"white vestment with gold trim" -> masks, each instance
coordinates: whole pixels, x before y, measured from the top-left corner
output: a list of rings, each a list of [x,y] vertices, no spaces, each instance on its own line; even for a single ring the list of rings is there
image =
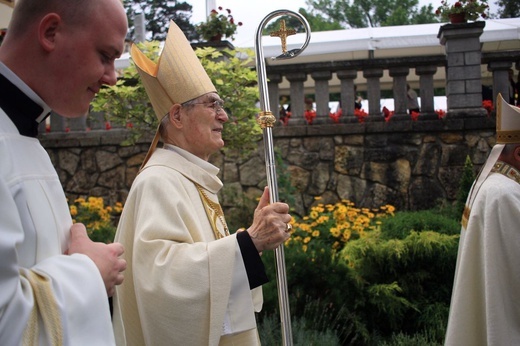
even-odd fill
[[[60,181],[47,153],[37,139],[20,135],[14,124],[0,108],[0,345],[19,345],[34,304],[34,293],[28,279],[28,271],[32,271],[49,280],[52,293],[49,298],[56,308],[64,345],[115,345],[111,322],[107,294],[102,278],[95,264],[85,255],[63,255],[67,249],[72,222],[67,203]],[[40,320],[38,331],[39,345],[46,345],[50,343]]]
[[[251,291],[235,234],[217,240],[207,215],[199,192],[194,182],[203,188],[206,195],[214,202],[218,203],[217,193],[223,185],[217,175],[218,169],[186,152],[156,149],[144,168],[134,180],[119,223],[116,239],[125,246],[125,255],[128,265],[125,275],[125,282],[116,289],[114,309],[114,326],[118,345],[223,345],[227,344],[244,345],[255,345],[259,344],[254,312],[261,308],[261,287]],[[221,221],[217,220],[220,232],[224,232]]]
[[[472,204],[466,229],[462,229],[461,234],[452,296],[445,344],[450,346],[507,345],[520,345],[520,216],[520,186],[516,181],[498,173],[491,173],[481,186]]]

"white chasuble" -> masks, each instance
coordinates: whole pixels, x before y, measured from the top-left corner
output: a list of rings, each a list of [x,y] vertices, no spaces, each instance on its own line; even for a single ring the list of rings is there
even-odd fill
[[[35,336],[39,345],[49,345],[58,339],[64,345],[114,345],[107,294],[100,274],[94,263],[86,256],[77,254],[69,256],[64,254],[67,249],[72,222],[64,193],[57,175],[48,155],[37,139],[21,136],[7,115],[0,108],[0,298],[0,345],[19,345],[26,326],[32,317]],[[42,316],[51,316],[54,324],[42,323]],[[36,306],[49,307],[43,311],[36,311]],[[33,285],[35,281],[45,282],[43,286]],[[41,291],[34,287],[45,287]]]
[[[124,283],[116,289],[114,319],[116,340],[119,345],[223,345],[230,341],[238,345],[258,345],[255,317],[255,303],[253,291],[260,292],[261,288],[251,291],[235,234],[217,239],[196,184],[203,188],[206,196],[218,204],[217,193],[223,185],[217,176],[218,169],[212,165],[180,150],[157,149],[134,181],[123,211],[115,238],[125,246],[124,256],[128,263]],[[218,224],[223,224],[218,220],[213,220]]]
[[[520,345],[520,266],[520,185],[515,181],[501,174],[491,173],[481,186],[471,206],[467,227],[462,229],[461,234],[445,344],[450,346],[507,345]]]

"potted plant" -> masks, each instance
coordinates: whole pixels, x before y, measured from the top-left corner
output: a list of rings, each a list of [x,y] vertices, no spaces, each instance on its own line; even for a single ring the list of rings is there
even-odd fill
[[[488,12],[489,7],[486,0],[460,0],[450,5],[447,0],[442,0],[440,5],[436,10],[435,14],[440,17],[444,20],[450,21],[452,23],[461,23],[469,21],[474,21],[481,17],[484,19],[488,17],[487,10]]]
[[[211,11],[206,21],[196,26],[196,30],[199,35],[206,41],[220,41],[223,37],[233,40],[233,37],[237,30],[237,27],[242,25],[242,22],[235,23],[233,16],[231,14],[231,10],[227,8],[224,12],[222,7],[218,7],[218,11],[214,9]]]

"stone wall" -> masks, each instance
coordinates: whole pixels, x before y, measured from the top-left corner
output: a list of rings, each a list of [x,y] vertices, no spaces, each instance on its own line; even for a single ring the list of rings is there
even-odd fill
[[[469,111],[462,117],[448,116],[442,120],[432,116],[422,116],[416,121],[412,121],[409,116],[395,116],[388,122],[378,117],[359,124],[353,117],[347,123],[301,126],[279,126],[274,128],[273,134],[276,150],[283,158],[282,174],[288,177],[295,188],[293,208],[297,214],[304,215],[315,201],[315,197],[321,197],[320,203],[332,203],[346,198],[361,207],[378,207],[385,204],[392,204],[399,210],[414,210],[431,208],[441,202],[453,202],[456,197],[465,159],[469,155],[477,171],[484,162],[495,142],[495,119],[482,116],[480,111],[473,113]],[[108,203],[123,202],[148,148],[151,138],[146,138],[134,146],[123,148],[120,144],[127,134],[124,130],[115,130],[80,133],[47,134],[42,136],[42,143],[47,149],[70,198],[81,196],[104,196]],[[225,207],[230,208],[244,203],[243,195],[253,200],[260,195],[266,181],[263,146],[262,140],[256,152],[246,158],[240,157],[237,153],[218,154],[212,157],[212,162],[222,168],[220,174],[225,186],[221,199]]]
[[[72,200],[78,197],[95,196],[102,196],[108,204],[125,201],[132,182],[135,177],[148,149],[150,140],[131,146],[121,146],[120,143],[127,138],[128,133],[125,129],[107,130],[103,130],[83,132],[64,132],[47,134],[40,136],[41,143],[47,150],[56,169],[68,198]]]

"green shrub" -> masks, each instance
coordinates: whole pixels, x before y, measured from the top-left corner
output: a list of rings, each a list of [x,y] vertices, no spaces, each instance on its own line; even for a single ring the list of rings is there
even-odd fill
[[[402,332],[410,334],[423,330],[433,331],[435,336],[442,340],[447,319],[458,246],[459,235],[449,235],[431,231],[413,232],[403,239],[384,239],[374,233],[371,237],[358,239],[348,243],[340,254],[346,265],[354,270],[360,296],[355,300],[362,309],[356,309],[355,313],[364,317],[367,328],[373,336],[377,334],[387,337],[393,333]]]
[[[325,306],[317,301],[309,301],[305,309],[302,316],[298,316],[292,315],[291,327],[293,340],[294,345],[308,346],[312,345],[321,346],[335,346],[342,345],[341,336],[346,333],[342,330],[336,330],[334,320],[338,319],[338,315],[335,316],[331,315],[331,311]],[[258,326],[261,341],[263,345],[281,345],[281,327],[279,314],[271,313],[262,319]],[[345,325],[343,329],[348,329]]]
[[[307,323],[307,329],[313,329],[321,333],[334,332],[341,345],[380,345],[382,340],[392,345],[408,344],[427,345],[441,344],[443,340],[448,313],[459,238],[459,223],[434,211],[408,212],[399,212],[392,216],[394,210],[388,206],[377,210],[358,208],[345,201],[336,205],[317,205],[307,216],[293,222],[293,237],[284,247],[291,315]],[[278,306],[274,254],[266,251],[262,256],[271,282],[264,286],[264,311],[258,316],[263,323],[263,316],[277,316]],[[357,222],[349,222],[350,228],[345,223],[350,217]],[[314,313],[309,313],[309,306],[320,307],[313,309]]]
[[[377,343],[378,345],[383,346],[440,346],[444,343],[438,341],[425,332],[426,333],[417,333],[412,335],[408,335],[401,333],[395,334],[391,336],[390,340],[384,340],[384,339]]]
[[[472,185],[476,177],[473,164],[469,156],[466,157],[466,158],[462,176],[460,180],[459,189],[457,194],[456,203],[456,212],[459,219],[462,215],[464,209],[465,203]]]
[[[424,210],[422,211],[405,211],[396,213],[394,217],[392,218],[385,219],[381,226],[381,237],[384,239],[404,239],[413,231],[419,232],[425,230],[438,232],[438,233],[451,235],[460,233],[460,218],[456,220],[449,216],[447,216],[441,212],[433,210]]]
[[[69,209],[72,217],[73,223],[83,223],[91,240],[95,242],[100,242],[109,243],[113,242],[117,226],[117,220],[122,211],[123,206],[119,202],[112,206],[105,206],[104,201],[102,197],[89,197],[86,199],[82,198],[78,198],[71,203],[69,203]]]

